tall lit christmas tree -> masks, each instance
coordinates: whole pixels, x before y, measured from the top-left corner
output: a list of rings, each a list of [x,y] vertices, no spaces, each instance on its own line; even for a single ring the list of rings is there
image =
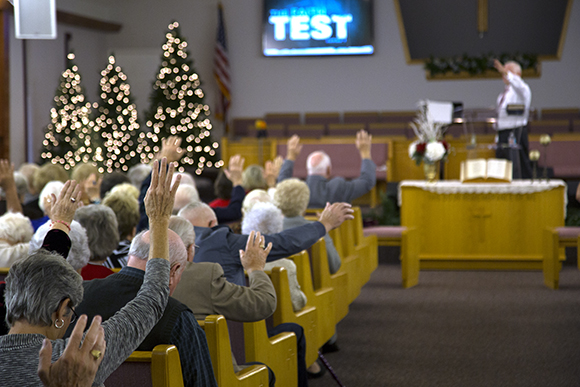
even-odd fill
[[[127,77],[115,62],[115,58],[112,54],[108,59],[108,66],[101,72],[100,89],[100,103],[93,105],[99,110],[95,122],[101,137],[104,158],[103,165],[108,173],[119,169],[125,172],[132,166],[141,162],[149,162],[150,150],[146,149],[145,133],[139,131],[140,126],[137,117],[137,109],[131,98],[130,87],[127,81]]]
[[[188,59],[187,43],[180,35],[178,22],[173,22],[168,26],[169,30],[166,34],[166,41],[163,45],[162,62],[150,97],[151,105],[146,114],[146,125],[150,131],[147,136],[153,152],[157,152],[161,144],[161,139],[170,136],[180,136],[183,140],[181,146],[184,150],[184,155],[181,160],[179,170],[183,171],[185,166],[194,166],[196,174],[200,174],[205,167],[221,167],[224,162],[217,157],[218,143],[212,140],[210,134],[212,127],[209,117],[210,113],[209,107],[204,101],[204,93],[201,88],[199,76],[192,68],[192,61]]]
[[[51,123],[47,126],[40,159],[50,161],[55,164],[61,164],[66,170],[70,170],[77,164],[83,162],[91,162],[100,166],[103,160],[102,150],[99,145],[98,138],[94,133],[95,123],[90,119],[91,111],[91,103],[86,101],[81,83],[81,77],[78,72],[78,68],[74,63],[74,54],[67,55],[68,63],[67,69],[62,74],[61,79],[54,98],[55,105],[51,110]]]

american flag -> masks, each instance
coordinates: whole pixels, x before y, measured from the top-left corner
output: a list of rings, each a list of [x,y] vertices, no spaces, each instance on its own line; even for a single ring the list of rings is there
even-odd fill
[[[218,5],[218,22],[217,39],[215,48],[214,69],[214,75],[219,87],[220,91],[218,96],[217,107],[215,114],[218,119],[223,120],[226,124],[226,131],[227,129],[227,112],[231,102],[230,85],[230,70],[227,49],[225,27],[223,19],[223,7],[220,2]]]

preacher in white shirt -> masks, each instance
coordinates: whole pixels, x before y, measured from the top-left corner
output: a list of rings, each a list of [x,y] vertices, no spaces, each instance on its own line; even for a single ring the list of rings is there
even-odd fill
[[[494,66],[502,76],[505,87],[504,92],[499,95],[497,99],[497,109],[498,117],[496,125],[498,132],[498,137],[496,153],[496,158],[511,159],[514,163],[514,178],[531,178],[532,174],[531,165],[529,159],[528,126],[527,128],[530,107],[531,103],[531,90],[521,77],[522,72],[521,67],[518,63],[513,61],[507,62],[503,66],[500,61],[494,60]],[[508,114],[508,105],[523,105],[523,114]],[[511,132],[514,134],[515,141],[519,148],[519,152],[511,150],[508,146]],[[510,157],[511,152],[519,154],[519,164],[520,168],[517,168],[518,160],[514,160],[514,157]]]

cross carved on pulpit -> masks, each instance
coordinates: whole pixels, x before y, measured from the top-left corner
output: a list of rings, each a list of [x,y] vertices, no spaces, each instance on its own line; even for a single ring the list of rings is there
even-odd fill
[[[485,219],[491,217],[491,212],[482,206],[476,206],[470,210],[472,216],[477,220],[479,220],[478,225],[479,242],[484,243],[486,239],[485,234]]]

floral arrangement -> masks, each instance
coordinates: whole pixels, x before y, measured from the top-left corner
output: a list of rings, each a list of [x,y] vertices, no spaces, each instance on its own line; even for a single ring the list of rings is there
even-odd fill
[[[426,104],[424,100],[419,102],[420,109],[415,120],[410,124],[417,138],[417,139],[410,144],[409,149],[409,156],[419,165],[422,161],[428,164],[432,164],[446,158],[449,151],[449,145],[446,141],[442,139],[443,135],[442,131],[444,124],[434,122],[427,113]]]

